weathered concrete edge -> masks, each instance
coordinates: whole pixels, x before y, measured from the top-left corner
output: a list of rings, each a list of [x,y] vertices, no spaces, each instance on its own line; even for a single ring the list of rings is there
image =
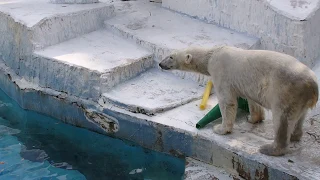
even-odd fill
[[[115,7],[111,4],[107,4],[102,7],[92,8],[85,10],[77,11],[79,12],[61,14],[46,18],[43,19],[36,24],[34,26],[30,27],[32,43],[34,44],[34,49],[40,49],[66,41],[79,36],[85,34],[92,32],[99,29],[103,26],[104,21],[109,18],[115,16]]]
[[[102,98],[105,105],[107,102],[113,104],[118,107],[124,109],[133,113],[139,113],[144,114],[148,116],[153,116],[157,114],[158,113],[164,112],[175,108],[189,103],[200,99],[201,97],[202,96],[187,99],[180,102],[174,103],[172,103],[168,105],[158,107],[153,109],[151,108],[140,106],[138,106],[134,104],[125,104],[115,99],[114,99],[110,96],[102,96]]]
[[[241,180],[244,179],[237,175],[228,173],[224,169],[213,166],[194,159],[192,158],[187,157],[186,160],[186,167],[184,177],[185,180],[227,180],[231,179],[236,180]]]
[[[0,64],[0,87],[23,108],[41,113],[61,120],[66,123],[70,124],[103,134],[132,141],[146,148],[170,154],[175,156],[182,157],[188,156],[226,169],[229,172],[245,177],[251,177],[256,176],[257,179],[297,179],[296,175],[292,175],[278,168],[273,168],[259,162],[254,158],[247,154],[243,154],[225,146],[212,141],[196,134],[192,134],[183,130],[151,121],[148,116],[126,112],[111,105],[104,107],[100,106],[92,101],[80,99],[76,97],[49,89],[40,88],[35,85],[31,85],[26,82],[25,83],[8,68],[4,64]]]
[[[151,54],[139,58],[120,66],[107,70],[101,72],[96,70],[91,70],[87,68],[66,62],[59,61],[53,58],[43,56],[34,52],[31,58],[26,58],[20,66],[20,73],[29,81],[37,84],[42,87],[47,87],[54,90],[67,93],[82,98],[87,99],[89,98],[96,102],[97,102],[102,93],[120,83],[133,78],[154,66],[153,55]]]
[[[134,60],[130,62],[120,66],[118,66],[109,70],[103,72],[101,78],[101,91],[102,93],[125,81],[132,79],[152,68],[155,66],[154,58],[154,54],[150,53],[150,54]]]

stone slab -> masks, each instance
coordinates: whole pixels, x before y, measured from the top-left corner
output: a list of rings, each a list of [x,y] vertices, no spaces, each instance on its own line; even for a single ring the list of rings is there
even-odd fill
[[[89,69],[90,70],[101,72],[107,72],[115,68],[120,66],[124,66],[130,64],[134,61],[138,60],[143,57],[151,56],[152,54],[147,50],[136,45],[136,44],[129,42],[124,39],[109,32],[105,30],[99,30],[94,32],[93,32],[74,39],[55,45],[49,47],[42,50],[35,51],[35,54],[58,61],[64,62],[64,63]]]
[[[153,115],[156,113],[162,112],[190,102],[200,98],[203,94],[204,88],[197,83],[190,81],[181,79],[167,72],[162,72],[157,69],[152,69],[131,80],[121,84],[112,89],[108,92],[102,94],[102,98],[106,101],[133,112],[141,113],[149,115]]]

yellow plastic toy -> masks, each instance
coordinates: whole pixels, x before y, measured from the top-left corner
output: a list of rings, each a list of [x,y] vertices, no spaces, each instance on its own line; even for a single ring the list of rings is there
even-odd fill
[[[206,108],[207,102],[210,95],[213,84],[211,81],[208,81],[206,86],[205,91],[203,95],[203,97],[200,105],[200,109],[203,110]]]

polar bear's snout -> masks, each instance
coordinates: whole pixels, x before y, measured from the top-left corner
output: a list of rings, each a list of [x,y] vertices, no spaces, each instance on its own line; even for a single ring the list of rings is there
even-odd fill
[[[164,64],[160,62],[159,65],[160,68],[165,70],[169,70],[170,68],[164,65],[162,65]]]
[[[178,66],[177,63],[172,56],[167,56],[169,57],[164,58],[159,64],[160,67],[165,70],[176,69],[177,69]]]

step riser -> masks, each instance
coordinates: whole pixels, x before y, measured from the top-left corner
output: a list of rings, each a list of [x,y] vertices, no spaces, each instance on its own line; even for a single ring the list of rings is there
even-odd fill
[[[60,92],[65,92],[73,95],[79,97],[86,98],[84,99],[90,98],[97,101],[101,94],[103,92],[122,82],[132,78],[147,70],[152,67],[154,63],[151,56],[146,57],[138,60],[125,66],[115,68],[111,72],[107,73],[102,73],[97,71],[93,71],[88,69],[79,67],[74,65],[64,63],[37,55],[33,55],[33,57],[27,60],[20,64],[20,71],[21,75],[31,82],[38,84],[42,87],[46,88],[50,88]]]
[[[247,33],[254,36],[261,38],[262,48],[286,53],[295,57],[310,67],[313,67],[316,59],[320,56],[320,52],[315,47],[320,47],[320,28],[315,27],[315,23],[319,21],[320,17],[320,11],[318,11],[306,21],[293,20],[285,16],[276,10],[267,3],[263,1],[249,0],[251,1],[227,0],[219,0],[214,2],[208,1],[180,0],[163,0],[162,6],[178,12],[184,13],[202,20],[241,32]],[[234,12],[242,12],[235,15]]]
[[[130,66],[122,66],[114,68],[111,72],[103,73],[101,77],[101,85],[102,92],[105,92],[109,90],[120,83],[135,77],[153,67],[154,67],[155,62],[154,64],[153,56],[148,56],[137,60],[129,65]]]
[[[115,16],[114,10],[114,6],[106,6],[89,10],[85,10],[70,14],[57,16],[47,19],[41,21],[32,27],[32,41],[36,49],[40,49],[63,42],[94,31],[99,29],[103,26],[103,22],[108,18]]]
[[[4,13],[0,12],[0,42],[1,46],[0,51],[0,59],[2,58],[4,62],[7,66],[11,68],[17,73],[19,73],[19,63],[25,59],[27,59],[28,55],[32,53],[33,46],[28,37],[29,31],[28,27],[25,26],[20,23],[15,21],[12,17]]]
[[[78,97],[87,98],[91,98],[95,100],[99,97],[101,93],[100,88],[100,79],[101,73],[96,71],[91,71],[87,69],[56,61],[52,59],[45,58],[37,55],[33,55],[32,59],[31,59],[23,64],[25,66],[21,66],[21,75],[28,79],[30,81],[39,85],[44,88],[50,88],[57,91],[66,93],[71,94]]]

